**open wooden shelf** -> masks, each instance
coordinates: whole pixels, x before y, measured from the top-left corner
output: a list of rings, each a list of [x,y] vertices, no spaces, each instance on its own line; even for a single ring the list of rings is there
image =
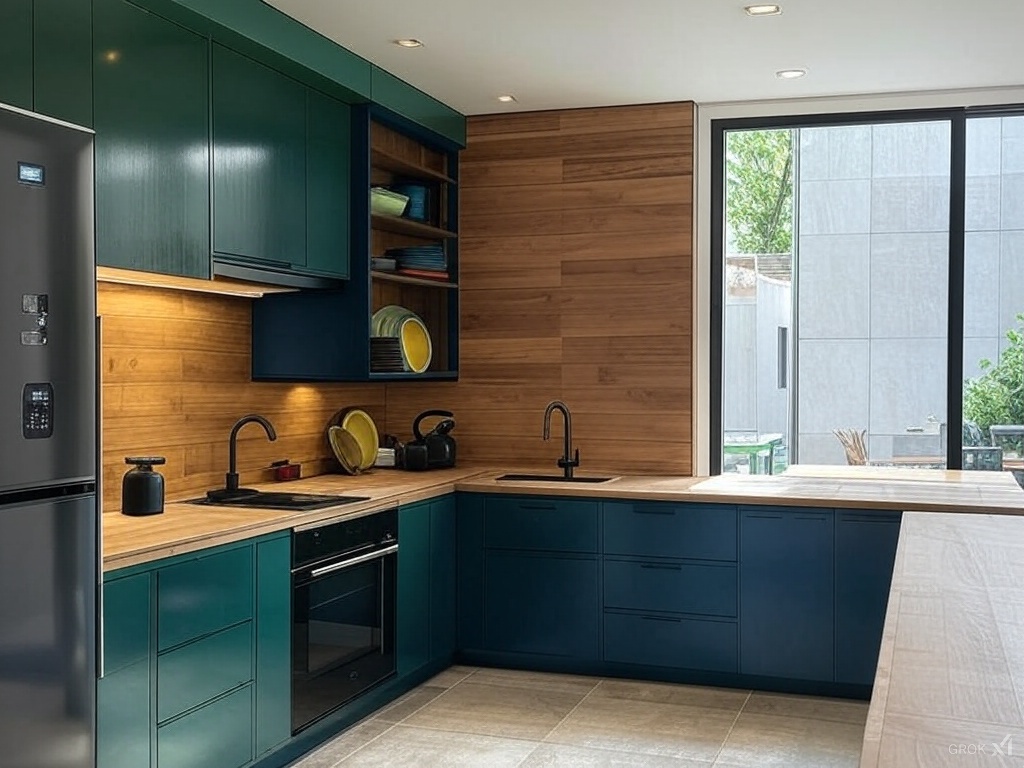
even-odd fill
[[[448,183],[454,183],[454,179],[443,173],[428,167],[412,163],[378,148],[371,148],[371,166],[404,176]]]
[[[436,239],[457,238],[457,234],[451,231],[405,218],[380,214],[371,214],[371,227],[398,234],[429,239]]]
[[[459,284],[442,280],[438,280],[418,277],[385,271],[371,270],[371,276],[375,279],[391,282],[413,285],[425,286],[446,289],[457,289]]]

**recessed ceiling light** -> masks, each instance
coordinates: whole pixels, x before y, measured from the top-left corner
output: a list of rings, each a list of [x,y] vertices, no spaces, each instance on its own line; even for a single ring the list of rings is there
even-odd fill
[[[781,15],[782,9],[780,5],[774,4],[755,4],[746,6],[744,9],[747,15],[752,16],[774,16]]]
[[[784,79],[795,79],[803,77],[807,74],[807,69],[788,69],[780,70],[775,73],[777,78]]]
[[[401,47],[410,48],[414,48],[423,47],[424,44],[420,40],[412,38],[406,39],[398,39],[393,42]]]
[[[508,94],[504,94],[506,95],[501,95],[497,97],[498,101],[504,103],[509,103],[516,102],[515,96]]]

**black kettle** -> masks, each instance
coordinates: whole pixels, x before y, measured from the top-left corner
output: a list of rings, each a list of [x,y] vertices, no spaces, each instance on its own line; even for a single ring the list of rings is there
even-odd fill
[[[414,440],[401,448],[398,454],[398,465],[403,469],[415,471],[454,467],[456,462],[456,442],[450,433],[456,427],[452,412],[444,410],[429,410],[419,414],[415,419],[413,425]],[[419,426],[423,420],[435,416],[444,417],[425,436]]]

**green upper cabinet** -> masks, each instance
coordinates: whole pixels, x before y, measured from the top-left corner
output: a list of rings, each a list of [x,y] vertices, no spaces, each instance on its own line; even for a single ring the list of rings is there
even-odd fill
[[[91,4],[83,0],[35,0],[33,32],[34,111],[80,125],[93,126],[92,12]]]
[[[213,50],[213,249],[218,254],[244,261],[256,261],[280,267],[306,266],[306,87],[265,66],[214,43]]]
[[[466,143],[466,120],[464,116],[435,99],[375,65],[372,70],[372,101],[433,132],[450,140],[459,146],[464,147]]]
[[[349,278],[351,123],[350,106],[312,90],[308,90],[307,121],[306,270],[342,278]]]
[[[33,109],[33,0],[3,0],[0,4],[0,102],[29,110]]]
[[[104,265],[195,277],[210,276],[209,211],[209,87],[208,40],[122,0],[94,0],[94,82],[96,145],[96,175],[97,263]]]

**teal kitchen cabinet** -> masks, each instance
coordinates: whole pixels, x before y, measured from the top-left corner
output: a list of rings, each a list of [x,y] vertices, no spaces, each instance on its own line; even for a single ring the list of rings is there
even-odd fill
[[[399,510],[400,545],[398,559],[397,649],[398,655],[398,675],[403,678],[426,665],[452,661],[455,649],[456,553],[455,496],[446,496],[435,500],[402,506]]]
[[[430,502],[418,503],[399,507],[399,529],[397,621],[396,643],[398,676],[405,676],[427,664],[430,658]]]
[[[213,188],[213,248],[215,256],[287,269],[306,265],[306,87],[268,67],[215,43],[212,54]]]
[[[255,741],[257,758],[291,737],[291,636],[292,624],[291,537],[286,534],[258,541],[256,548],[256,617]]]
[[[307,97],[306,192],[306,248],[305,271],[346,280],[350,272],[350,244],[351,212],[350,208],[351,124],[351,111],[348,105],[310,89]]]
[[[92,46],[93,20],[91,3],[80,0],[35,0],[33,10],[33,108],[36,112],[90,128],[93,124],[93,51]]]
[[[457,587],[456,520],[456,502],[453,494],[431,501],[430,506],[430,655],[431,661],[452,661],[456,648],[456,609]]]
[[[835,669],[837,682],[870,685],[874,682],[900,528],[901,512],[835,510],[835,598],[836,624]]]
[[[94,0],[95,31],[94,50],[94,87],[96,143],[96,259],[100,265],[203,278],[210,275],[209,198],[209,41],[175,24],[121,0]]]
[[[145,768],[154,757],[161,768],[242,768],[290,738],[291,624],[291,540],[289,531],[179,556],[107,575],[104,612],[106,676],[100,681],[98,726],[99,764],[106,768]]]
[[[483,649],[483,631],[482,618],[484,599],[483,574],[484,564],[484,495],[473,493],[456,493],[456,556],[457,578],[456,613],[456,638],[459,651]]]
[[[0,102],[31,111],[33,104],[33,0],[5,0],[0,5]]]
[[[121,578],[106,578],[103,587],[103,649],[104,675],[97,683],[97,717],[99,724],[97,739],[97,764],[106,768],[145,768],[151,762],[151,657],[152,640],[151,625],[151,574],[146,572]]]
[[[740,508],[739,547],[739,581],[740,673],[747,675],[828,682],[834,680],[834,510],[762,507]]]

